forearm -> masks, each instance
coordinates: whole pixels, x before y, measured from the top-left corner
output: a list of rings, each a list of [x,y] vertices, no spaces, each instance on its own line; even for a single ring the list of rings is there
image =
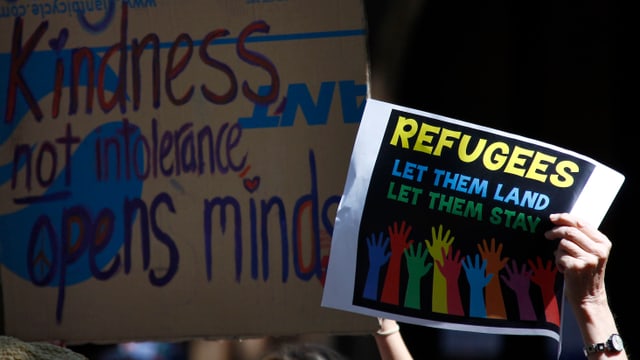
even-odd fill
[[[599,302],[574,306],[574,312],[585,346],[593,344],[606,342],[611,334],[618,334],[618,330],[614,316],[605,298]],[[588,360],[621,359],[628,359],[625,349],[618,353],[608,352],[600,352],[588,355]]]
[[[380,329],[373,335],[382,360],[411,360],[413,359],[403,339],[399,329],[399,326],[395,320],[385,319],[380,319]]]

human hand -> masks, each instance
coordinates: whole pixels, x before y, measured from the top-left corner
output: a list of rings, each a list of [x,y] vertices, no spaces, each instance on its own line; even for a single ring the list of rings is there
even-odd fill
[[[546,238],[552,240],[560,239],[555,253],[556,265],[559,271],[565,275],[565,294],[572,305],[578,306],[582,304],[606,302],[606,294],[604,277],[606,266],[612,245],[610,239],[596,228],[573,215],[566,213],[550,214],[550,220],[556,226],[544,233]]]

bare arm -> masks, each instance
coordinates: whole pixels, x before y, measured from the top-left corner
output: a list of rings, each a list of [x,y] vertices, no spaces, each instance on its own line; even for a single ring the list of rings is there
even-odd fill
[[[610,335],[618,333],[616,322],[608,301],[605,285],[605,271],[612,245],[611,241],[597,229],[572,215],[565,213],[551,215],[550,220],[554,223],[554,228],[546,232],[545,236],[551,240],[560,239],[556,253],[556,263],[558,270],[564,274],[565,280],[565,295],[574,313],[585,345],[600,343],[605,343]],[[623,348],[621,352],[598,352],[588,355],[589,360],[614,359],[628,359],[626,352]]]
[[[373,334],[382,360],[411,360],[413,359],[401,335],[399,326],[395,320],[379,318],[380,328],[377,332]]]

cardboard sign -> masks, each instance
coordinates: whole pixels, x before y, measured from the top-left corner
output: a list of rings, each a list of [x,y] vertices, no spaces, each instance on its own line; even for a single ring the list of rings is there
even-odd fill
[[[580,154],[532,139],[369,98],[357,137],[342,199],[338,211],[322,306],[439,328],[497,334],[548,336],[559,341],[563,308],[563,276],[557,270],[553,253],[558,242],[545,239],[544,232],[552,226],[548,214],[570,211],[595,225],[600,224],[624,181],[622,174]]]
[[[6,334],[28,341],[61,340],[70,343],[236,337],[314,333],[367,333],[375,328],[375,319],[320,307],[320,303],[334,220],[366,94],[366,54],[363,10],[359,1],[67,1],[17,1],[0,3],[0,193],[0,253]]]

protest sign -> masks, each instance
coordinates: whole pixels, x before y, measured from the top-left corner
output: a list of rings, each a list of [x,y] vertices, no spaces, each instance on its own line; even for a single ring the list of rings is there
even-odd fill
[[[563,309],[563,278],[556,268],[553,254],[558,242],[545,239],[543,233],[552,226],[548,218],[550,213],[571,212],[596,225],[600,224],[624,181],[622,174],[594,160],[571,151],[521,136],[369,98],[355,142],[342,200],[338,208],[322,306],[438,328],[497,334],[541,335],[559,339]]]
[[[26,341],[63,340],[66,344],[303,334],[367,332],[376,327],[374,319],[320,307],[320,302],[334,218],[367,90],[364,15],[360,1],[114,1],[19,1],[0,3],[0,253],[5,333]]]

